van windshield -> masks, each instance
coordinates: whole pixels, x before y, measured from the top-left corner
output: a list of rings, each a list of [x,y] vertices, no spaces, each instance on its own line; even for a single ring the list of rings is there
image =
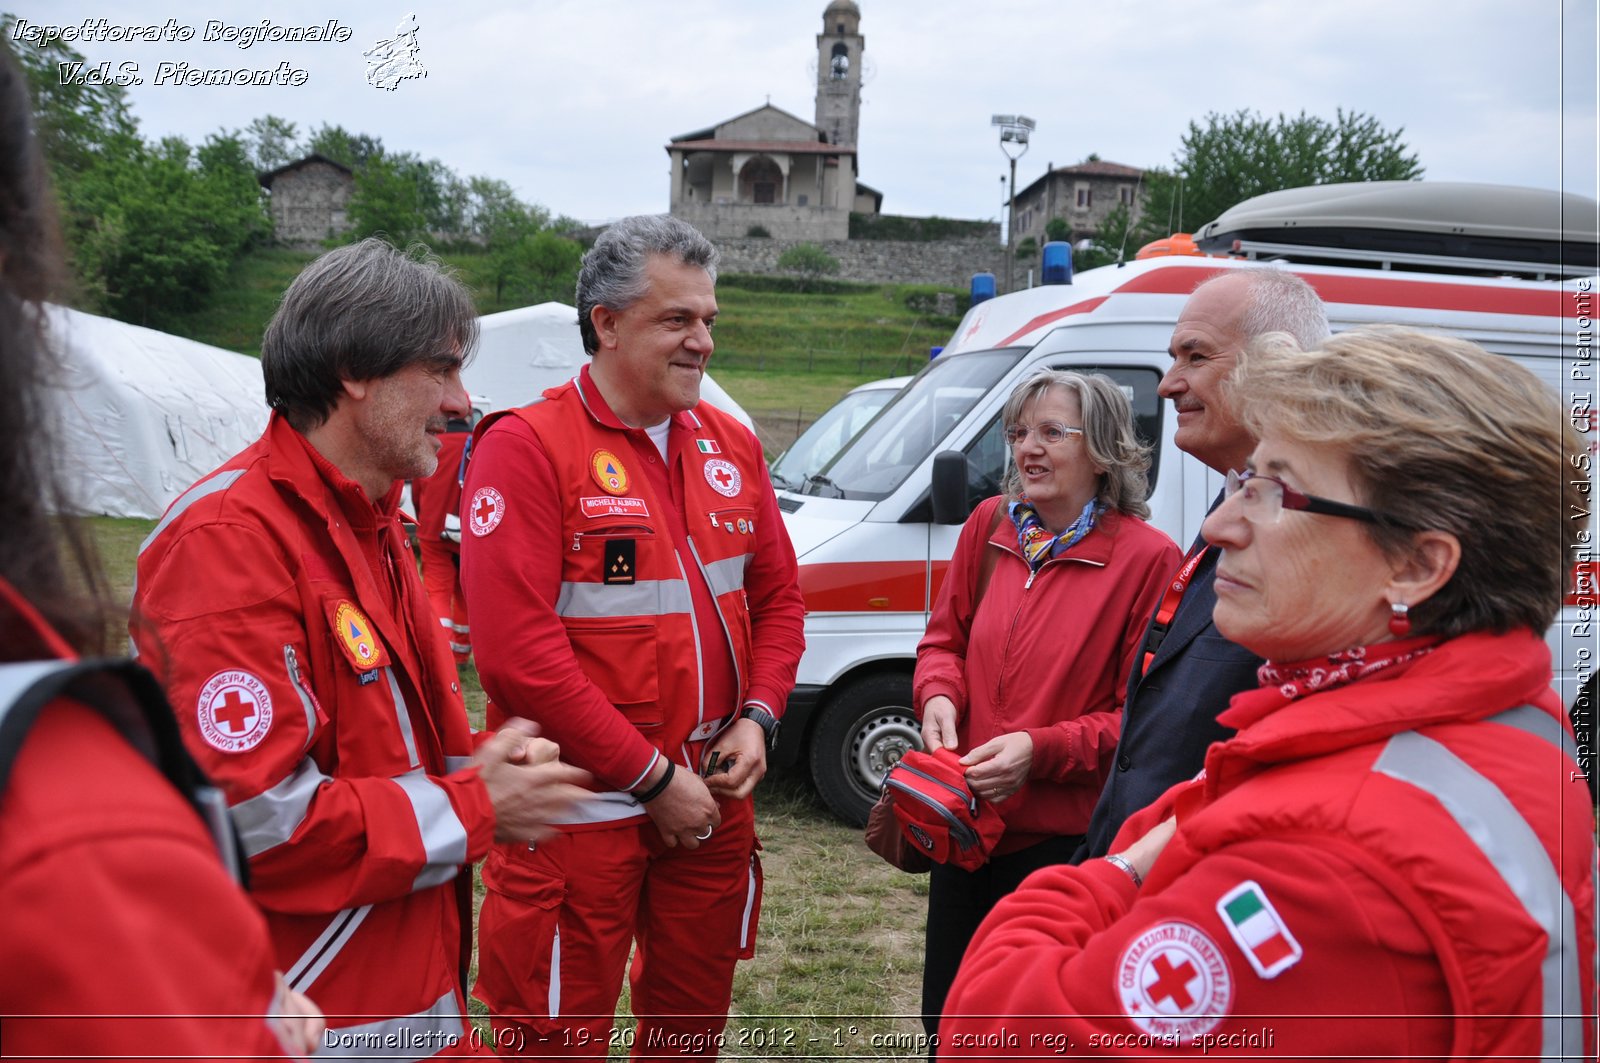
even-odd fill
[[[801,491],[806,494],[875,501],[887,497],[924,461],[983,396],[1014,366],[1026,349],[1013,348],[935,358],[822,472],[808,477]]]

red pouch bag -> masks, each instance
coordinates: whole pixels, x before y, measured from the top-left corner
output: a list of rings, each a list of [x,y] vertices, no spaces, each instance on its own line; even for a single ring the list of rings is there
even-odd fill
[[[998,810],[972,793],[965,780],[959,753],[946,747],[931,753],[909,750],[888,773],[883,787],[893,798],[893,812],[910,844],[934,861],[973,871],[983,865],[1005,829]]]

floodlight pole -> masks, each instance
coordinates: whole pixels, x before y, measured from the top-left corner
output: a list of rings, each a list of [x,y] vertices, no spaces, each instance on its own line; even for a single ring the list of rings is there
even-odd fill
[[[1031,132],[1037,127],[1035,121],[1025,115],[993,115],[990,124],[1000,128],[1000,147],[1010,162],[1010,182],[1007,203],[1005,283],[1007,292],[1014,291],[1015,236],[1014,231],[1016,217],[1015,206],[1015,182],[1017,161],[1028,149]],[[1016,145],[1016,151],[1007,145]]]

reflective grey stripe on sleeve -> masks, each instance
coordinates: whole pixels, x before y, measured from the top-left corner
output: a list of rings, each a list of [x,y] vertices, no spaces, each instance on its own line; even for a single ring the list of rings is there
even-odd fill
[[[392,667],[385,667],[383,671],[390,692],[398,723],[407,753],[409,765],[414,769],[420,767],[420,760],[408,708]]]
[[[316,711],[308,690],[303,681],[296,652],[292,643],[284,643],[283,650],[285,665],[291,687],[295,690],[306,716],[307,736],[302,750],[309,749],[315,738],[317,727]]]
[[[1542,739],[1561,750],[1569,758],[1576,762],[1578,758],[1578,750],[1575,742],[1558,719],[1531,705],[1524,705],[1497,714],[1488,718],[1488,722],[1511,726]]]
[[[691,612],[690,590],[684,580],[642,580],[630,585],[607,585],[594,583],[562,582],[555,610],[559,616],[583,618],[646,617]]]
[[[437,886],[454,878],[467,859],[468,835],[444,790],[424,774],[419,772],[393,779],[410,800],[426,855],[426,864],[412,884],[413,891]]]
[[[167,527],[184,513],[191,505],[213,493],[226,489],[243,476],[246,470],[237,469],[222,473],[193,486],[176,500],[149,535],[142,542],[139,550],[141,554],[158,538]]]
[[[743,590],[745,571],[748,559],[746,555],[738,555],[703,565],[702,568],[712,594],[718,596],[736,591]]]
[[[230,812],[242,846],[247,856],[253,858],[289,840],[309,813],[309,806],[321,784],[331,781],[308,756],[299,763],[293,773],[272,787],[231,807]]]
[[[1577,935],[1573,907],[1558,874],[1536,833],[1501,790],[1438,742],[1412,731],[1392,736],[1372,770],[1410,784],[1434,796],[1486,858],[1547,938],[1546,953],[1541,965],[1541,1057],[1553,1059],[1582,1057],[1583,1027]]]
[[[426,1010],[410,1015],[352,1026],[325,1029],[317,1055],[321,1058],[375,1058],[412,1063],[430,1058],[460,1044],[466,1034],[465,1019],[459,1012],[454,992],[448,991]]]
[[[447,775],[462,770],[472,765],[473,761],[473,756],[445,756],[445,770]]]
[[[286,983],[293,989],[303,992],[317,979],[348,942],[373,908],[370,904],[356,908],[342,910],[334,915],[328,925],[284,975]]]

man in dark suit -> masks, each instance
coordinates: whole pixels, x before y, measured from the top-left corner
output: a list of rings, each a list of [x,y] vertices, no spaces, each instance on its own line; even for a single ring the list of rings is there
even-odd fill
[[[1115,764],[1095,808],[1078,860],[1106,855],[1123,822],[1176,783],[1192,777],[1202,768],[1206,747],[1230,733],[1215,720],[1235,693],[1255,687],[1260,658],[1222,637],[1212,622],[1216,549],[1208,549],[1198,536],[1188,556],[1193,562],[1181,594],[1170,589],[1146,632],[1145,652],[1136,659],[1128,684]],[[1168,349],[1173,362],[1159,385],[1159,394],[1172,401],[1178,424],[1175,439],[1178,447],[1219,473],[1242,469],[1257,442],[1236,418],[1223,388],[1243,348],[1259,335],[1286,331],[1306,350],[1319,345],[1329,334],[1325,309],[1311,286],[1293,274],[1270,267],[1224,271],[1198,286],[1183,308]]]

